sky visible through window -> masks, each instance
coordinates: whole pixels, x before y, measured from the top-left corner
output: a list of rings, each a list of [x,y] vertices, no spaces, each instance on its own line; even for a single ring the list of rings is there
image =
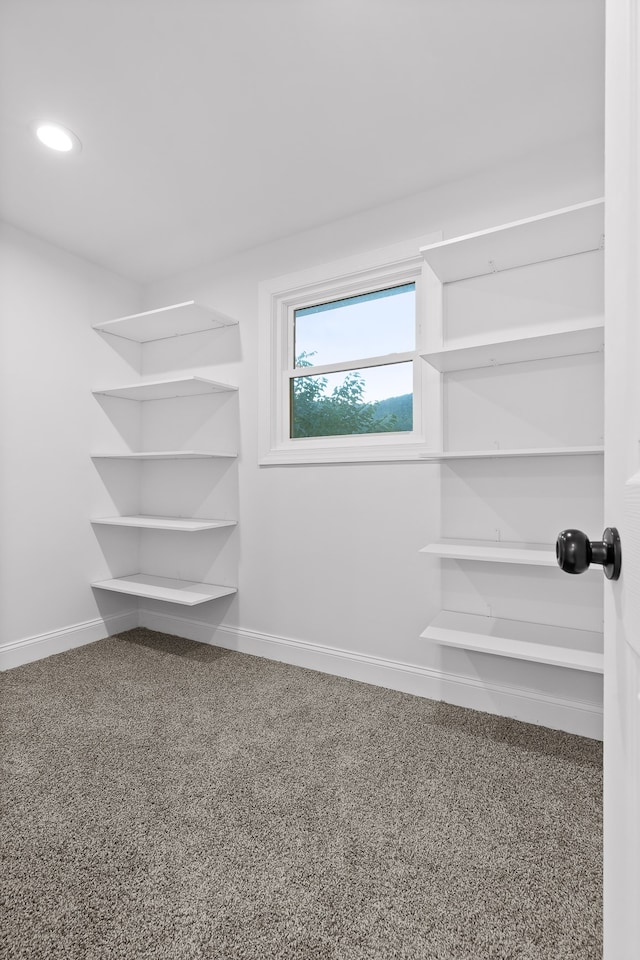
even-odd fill
[[[318,365],[412,351],[415,349],[415,282],[396,287],[301,309],[295,311],[295,350],[296,366],[304,353],[309,364]],[[365,381],[364,401],[372,402],[412,392],[411,364],[400,363],[394,365],[362,371]],[[326,375],[328,392],[344,380],[344,373]]]

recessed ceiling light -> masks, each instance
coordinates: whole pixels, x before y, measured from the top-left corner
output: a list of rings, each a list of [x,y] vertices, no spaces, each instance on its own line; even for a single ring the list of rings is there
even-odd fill
[[[58,152],[78,152],[81,148],[81,143],[77,136],[69,130],[61,125],[49,122],[40,122],[35,125],[35,133],[40,142],[51,149]]]

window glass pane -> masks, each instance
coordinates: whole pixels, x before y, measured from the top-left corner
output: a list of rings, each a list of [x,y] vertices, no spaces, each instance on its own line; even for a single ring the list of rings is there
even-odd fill
[[[413,362],[399,363],[319,376],[296,377],[291,379],[291,438],[412,431],[413,427]]]
[[[300,309],[294,310],[294,366],[317,365],[415,350],[415,282],[400,286]]]

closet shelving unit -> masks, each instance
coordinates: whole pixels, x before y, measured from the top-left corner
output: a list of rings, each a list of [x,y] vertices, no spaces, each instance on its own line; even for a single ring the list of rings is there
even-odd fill
[[[432,244],[421,249],[423,257],[442,286],[449,284],[602,249],[604,240],[604,200],[598,199],[486,230]],[[429,641],[473,651],[597,673],[603,673],[602,633],[593,631],[479,615],[443,609],[420,636]],[[446,342],[444,320],[439,338],[422,357],[444,377],[453,372],[601,352],[604,345],[604,316],[589,316],[583,319],[520,329],[518,335],[466,337]],[[421,552],[444,559],[555,568],[559,576],[554,545],[478,540],[443,539],[423,547]],[[441,450],[424,454],[424,458],[436,461],[499,460],[506,458],[547,458],[573,456],[596,457],[603,455],[602,444],[585,446],[523,447],[516,449]]]
[[[233,325],[238,322],[192,300],[124,317],[94,325],[94,330],[141,343],[171,338]],[[94,588],[183,605],[192,606],[237,593],[237,588],[232,586],[168,578],[141,573],[91,583]],[[237,387],[200,376],[177,377],[94,390],[94,396],[115,398],[138,402],[143,402],[235,391]],[[237,525],[237,520],[162,516],[134,515],[94,518],[92,524],[147,530],[156,530],[186,533],[198,533]],[[235,458],[238,454],[228,451],[172,450],[166,451],[153,451],[94,453],[91,459],[154,461]]]

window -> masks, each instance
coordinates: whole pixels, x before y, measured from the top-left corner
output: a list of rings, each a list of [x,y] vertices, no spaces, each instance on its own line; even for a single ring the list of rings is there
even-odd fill
[[[434,240],[421,238],[407,245],[261,284],[261,463],[336,462],[359,460],[414,459],[424,451],[426,441],[425,414],[429,374],[419,352],[424,352],[423,333],[425,305],[424,264],[418,247]],[[431,406],[437,405],[437,394],[432,391]]]
[[[415,348],[415,281],[407,284],[293,310],[293,369],[290,375],[290,438],[369,434],[388,432],[411,432],[413,428],[413,364]]]

